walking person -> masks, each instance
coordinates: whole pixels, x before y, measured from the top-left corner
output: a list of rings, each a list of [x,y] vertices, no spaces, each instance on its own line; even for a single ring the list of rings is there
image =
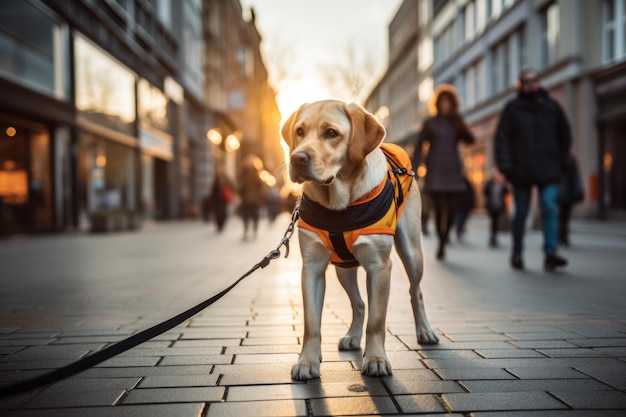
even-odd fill
[[[213,213],[215,219],[218,232],[221,233],[224,227],[228,217],[228,207],[234,198],[234,193],[233,186],[230,180],[229,180],[223,167],[218,167],[215,172],[215,176],[208,198],[208,210]],[[209,214],[207,214],[208,219]]]
[[[466,224],[470,216],[471,210],[474,209],[475,203],[475,198],[474,189],[471,183],[467,177],[464,177],[464,182],[467,188],[457,196],[455,207],[455,225],[457,240],[462,242],[466,229]]]
[[[426,174],[425,173],[424,191],[430,194],[434,208],[436,229],[439,243],[436,255],[437,259],[441,260],[445,259],[445,249],[455,217],[454,208],[455,198],[467,188],[464,182],[463,166],[458,150],[459,141],[469,144],[476,141],[458,112],[459,100],[453,86],[443,84],[437,87],[430,102],[435,104],[431,108],[434,115],[425,121],[417,141],[413,157],[413,166],[416,170],[422,162],[422,148],[428,143],[428,153],[425,160]]]
[[[252,238],[256,238],[257,234],[261,206],[265,204],[266,200],[266,191],[265,184],[262,180],[259,174],[263,167],[261,159],[256,156],[251,154],[244,159],[239,177],[238,193],[240,197],[240,207],[244,228],[243,239],[248,240],[250,227],[252,230]]]
[[[584,198],[584,192],[581,181],[577,163],[574,156],[570,155],[567,165],[566,171],[560,184],[558,201],[559,213],[559,244],[566,246],[570,246],[569,233],[569,224],[573,207],[577,203],[581,202]]]
[[[510,261],[513,269],[524,270],[523,243],[525,228],[531,197],[531,191],[534,186],[538,188],[542,220],[543,236],[544,267],[548,272],[567,265],[567,260],[557,254],[558,226],[557,201],[560,181],[566,169],[571,143],[570,128],[564,112],[559,104],[540,86],[538,74],[534,69],[524,69],[519,76],[518,96],[508,102],[503,111],[496,131],[495,146],[496,161],[499,169],[512,185],[515,208],[512,231],[513,241],[513,249]]]
[[[504,177],[497,169],[493,169],[491,177],[489,179],[485,184],[484,189],[485,207],[488,213],[490,221],[490,229],[489,246],[494,248],[499,246],[498,239],[499,225],[503,214],[506,214],[506,202],[505,198],[510,193]]]

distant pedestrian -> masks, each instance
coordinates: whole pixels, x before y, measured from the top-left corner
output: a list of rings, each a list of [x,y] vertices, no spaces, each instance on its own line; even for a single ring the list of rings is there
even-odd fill
[[[265,185],[260,176],[260,172],[263,168],[263,164],[260,158],[251,154],[246,157],[243,161],[241,171],[238,178],[238,193],[240,197],[240,209],[244,227],[243,240],[249,239],[249,229],[252,228],[252,238],[256,238],[257,234],[261,206],[265,204],[267,194]]]
[[[576,160],[571,154],[567,163],[567,168],[560,184],[558,200],[559,212],[559,243],[564,246],[570,246],[569,233],[569,224],[572,210],[574,205],[584,200],[584,192]]]
[[[557,199],[559,190],[559,183],[566,169],[571,142],[570,128],[564,112],[559,104],[548,95],[547,91],[540,87],[538,73],[532,69],[524,69],[519,76],[519,87],[517,97],[508,102],[501,115],[496,134],[495,143],[496,161],[499,169],[513,186],[515,209],[513,224],[513,251],[511,257],[511,266],[515,269],[524,270],[522,254],[525,225],[531,198],[531,188],[537,185],[539,192],[543,231],[544,269],[552,271],[567,264],[567,260],[557,254],[558,224]]]
[[[475,140],[458,111],[459,101],[454,87],[444,84],[437,87],[431,99],[431,110],[434,116],[425,121],[417,141],[413,157],[413,168],[418,169],[422,161],[422,152],[424,145],[428,143],[428,152],[425,162],[426,169],[424,191],[430,194],[434,207],[436,228],[439,241],[436,257],[440,260],[445,259],[445,249],[454,220],[454,199],[467,188],[464,182],[463,165],[458,150],[458,142],[473,143]]]
[[[457,196],[455,207],[455,225],[457,240],[462,241],[466,231],[466,224],[475,205],[475,194],[473,186],[467,177],[464,177],[464,182],[467,188]]]
[[[214,215],[218,232],[222,232],[228,217],[228,207],[234,198],[234,191],[232,183],[228,178],[223,167],[218,167],[216,170],[215,176],[208,198],[208,210]],[[207,218],[210,216],[207,213]]]
[[[483,193],[484,195],[485,207],[488,213],[490,221],[490,229],[489,246],[493,248],[500,246],[497,238],[499,230],[499,227],[502,217],[506,212],[506,197],[509,193],[509,189],[504,177],[497,169],[494,169],[491,176],[485,184]]]

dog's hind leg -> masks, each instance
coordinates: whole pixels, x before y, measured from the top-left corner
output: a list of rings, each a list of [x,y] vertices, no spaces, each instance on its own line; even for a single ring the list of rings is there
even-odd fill
[[[399,221],[395,236],[395,244],[396,250],[402,262],[409,279],[410,287],[409,291],[416,329],[417,339],[418,343],[423,344],[434,344],[438,343],[439,339],[437,334],[431,326],[426,315],[424,301],[420,287],[420,283],[423,275],[424,267],[424,260],[422,246],[421,226],[419,218],[419,193],[416,186],[413,192],[410,193],[407,205],[404,210],[404,214]],[[413,214],[417,212],[417,217]]]
[[[336,272],[340,283],[349,297],[352,309],[352,321],[349,329],[345,336],[340,339],[338,346],[339,350],[355,350],[359,349],[362,336],[363,326],[365,311],[365,305],[359,291],[357,279],[357,268],[344,268],[336,267]]]

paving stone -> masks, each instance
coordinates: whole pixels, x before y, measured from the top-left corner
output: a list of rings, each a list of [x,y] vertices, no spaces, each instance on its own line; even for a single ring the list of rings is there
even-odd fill
[[[227,346],[224,353],[229,354],[267,354],[290,353],[295,353],[299,354],[302,347],[299,345],[255,345],[251,346]]]
[[[198,417],[206,406],[202,403],[193,404],[191,403],[182,403],[179,404],[139,405],[130,405],[109,407],[69,408],[26,410],[18,410],[9,413],[6,417],[83,417],[87,416],[92,417],[194,417]]]
[[[30,346],[35,346],[53,344],[57,339],[56,338],[28,339],[21,338],[17,339],[12,339],[4,338],[0,337],[0,347],[13,347],[17,346],[22,348]]]
[[[11,361],[17,361],[40,360],[65,359],[79,359],[91,351],[95,351],[102,348],[104,344],[99,343],[95,344],[82,344],[62,346],[51,345],[39,346],[32,346],[11,355]]]
[[[537,351],[529,349],[479,349],[475,352],[482,357],[487,359],[510,358],[544,358],[550,355],[545,355]]]
[[[393,397],[400,407],[403,413],[420,413],[421,416],[424,413],[442,413],[446,411],[438,399],[433,395],[398,395]]]
[[[142,378],[140,383],[138,385],[139,388],[159,388],[182,387],[200,387],[215,386],[217,383],[219,375],[210,374],[210,375],[161,376],[150,376]]]
[[[242,339],[238,338],[206,338],[208,339],[194,340],[180,340],[173,343],[172,347],[177,348],[187,348],[206,347],[239,346]]]
[[[515,377],[503,369],[495,368],[480,368],[441,368],[432,370],[434,373],[444,380],[500,380],[515,379]]]
[[[549,357],[556,358],[569,358],[592,357],[606,357],[609,356],[597,350],[593,349],[578,348],[576,349],[539,349],[538,351],[544,354]]]
[[[305,400],[300,400],[296,401],[290,400],[281,400],[277,401],[257,401],[210,403],[206,417],[240,417],[244,416],[267,417],[290,417],[304,417],[308,416],[307,408]]]
[[[75,392],[81,395],[86,392],[105,390],[129,390],[137,386],[141,378],[136,377],[132,378],[112,378],[84,379],[72,378],[56,382],[45,390],[45,394],[55,393],[62,395],[67,395],[68,392]]]
[[[385,384],[393,395],[406,394],[436,394],[458,392],[466,392],[459,384],[454,381],[419,380],[396,379],[387,377],[385,379]]]
[[[322,383],[313,381],[305,384],[298,383],[292,384],[269,385],[261,386],[230,387],[228,393],[226,401],[250,401],[273,400],[326,398],[339,397],[343,398],[354,397],[383,396],[388,394],[381,382],[375,384],[373,380],[368,383]]]
[[[187,355],[197,355],[220,354],[222,351],[221,345],[219,346],[200,347],[180,348],[171,347],[169,348],[159,348],[155,349],[145,348],[137,348],[131,349],[119,355],[123,357],[151,356],[156,357],[164,356]]]
[[[569,390],[581,393],[585,391],[595,391],[610,390],[613,388],[592,379],[571,379],[559,380],[555,379],[537,380],[527,380],[485,381],[459,381],[469,392],[511,392],[534,391],[540,391]]]
[[[519,341],[544,340],[567,339],[571,339],[580,336],[575,333],[569,332],[552,332],[548,333],[540,332],[530,332],[526,333],[515,332],[507,334],[512,338]]]
[[[422,357],[429,359],[455,358],[476,359],[480,359],[481,357],[479,354],[472,350],[420,350],[419,353]]]
[[[234,362],[236,364],[256,364],[279,363],[288,363],[292,364],[296,362],[300,354],[295,353],[285,354],[271,354],[260,354],[256,355],[252,354],[240,354],[236,355]]]
[[[314,399],[310,400],[310,405],[314,416],[356,415],[371,414],[375,415],[384,414],[397,414],[398,412],[392,400],[388,397],[364,397],[360,398],[352,397],[347,398],[334,398]]]
[[[589,366],[583,365],[575,366],[577,370],[589,376],[621,390],[626,390],[626,363],[622,363],[621,365],[615,366]]]
[[[189,355],[167,356],[163,357],[158,366],[183,365],[194,365],[229,364],[233,362],[233,355],[219,355],[211,354],[209,355]]]
[[[58,390],[45,391],[37,395],[25,403],[24,408],[51,408],[74,407],[101,406],[112,406],[121,398],[125,391],[124,389],[104,389],[100,390],[81,392],[78,396],[77,393],[67,392],[61,394]]]
[[[210,374],[213,369],[213,365],[194,365],[192,366],[178,366],[174,369],[169,366],[141,367],[104,368],[92,368],[84,371],[76,376],[81,378],[123,377],[162,376],[169,376],[174,373],[177,375],[197,375]]]
[[[597,338],[575,339],[569,339],[568,341],[578,346],[583,347],[587,347],[591,348],[596,347],[622,347],[626,346],[626,336],[621,338]]]
[[[212,386],[210,387],[195,387],[173,388],[155,388],[137,389],[131,390],[123,400],[123,404],[141,404],[170,403],[199,402],[207,402],[220,401],[224,398],[225,388]]]
[[[587,392],[583,393],[574,391],[552,391],[551,389],[550,393],[574,409],[617,409],[626,410],[626,393],[618,391],[601,391]]]
[[[242,345],[245,346],[271,345],[281,344],[290,345],[298,345],[298,338],[295,336],[292,337],[267,338],[247,338],[243,340]]]
[[[623,417],[623,411],[601,410],[583,410],[585,411],[566,409],[568,410],[553,410],[531,411],[517,411],[495,412],[484,412],[472,413],[472,417]]]
[[[561,409],[566,407],[565,405],[548,394],[544,392],[516,392],[512,393],[458,393],[444,394],[443,398],[453,412],[471,412],[495,410],[538,410]]]
[[[522,349],[543,349],[541,348],[550,349],[575,348],[578,346],[570,342],[563,340],[535,340],[531,341],[514,341],[510,342],[511,345]]]
[[[156,366],[160,359],[159,357],[115,357],[99,364],[95,367],[109,367],[107,368],[116,367],[141,367]]]
[[[566,367],[560,368],[556,367],[542,368],[533,367],[531,368],[507,368],[506,370],[520,379],[578,379],[588,377],[588,376],[570,367]]]

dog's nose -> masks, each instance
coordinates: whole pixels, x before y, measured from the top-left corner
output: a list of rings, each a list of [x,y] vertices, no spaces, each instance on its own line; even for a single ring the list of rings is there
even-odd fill
[[[311,155],[307,152],[300,151],[292,153],[290,159],[292,164],[297,165],[307,165],[311,159]]]

